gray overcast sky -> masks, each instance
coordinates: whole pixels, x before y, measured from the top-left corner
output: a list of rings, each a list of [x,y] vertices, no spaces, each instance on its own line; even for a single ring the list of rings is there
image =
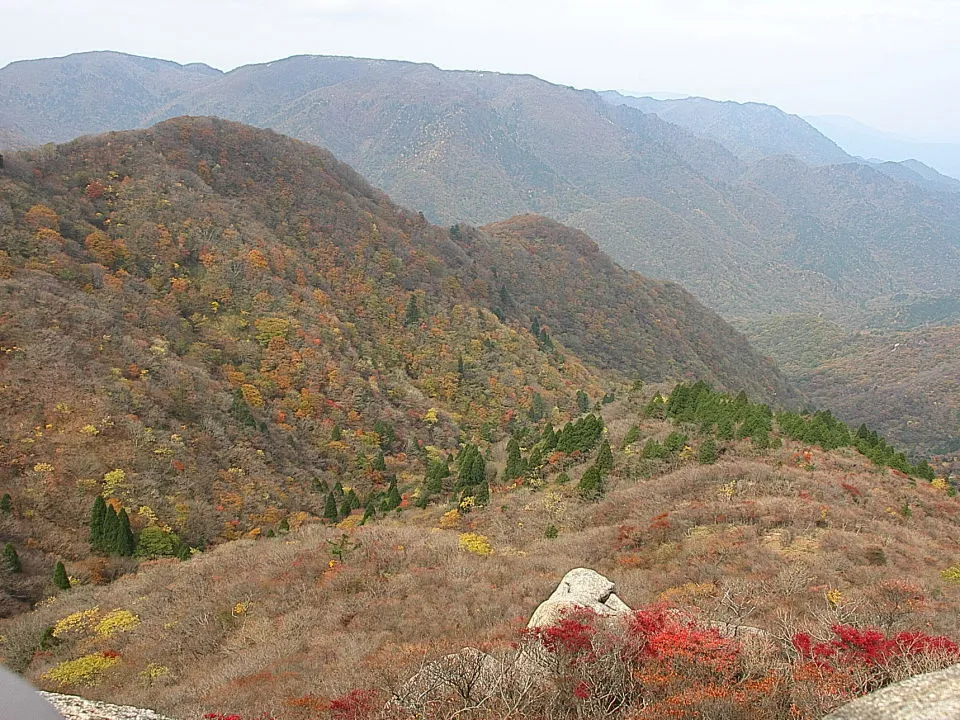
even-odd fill
[[[483,0],[175,0],[0,0],[0,63],[107,48],[183,62],[201,61],[222,69],[306,53],[429,61],[443,68],[491,70],[534,74],[554,82],[588,88],[678,92],[720,99],[767,101],[795,114],[845,114],[881,129],[924,139],[960,142],[960,0]]]

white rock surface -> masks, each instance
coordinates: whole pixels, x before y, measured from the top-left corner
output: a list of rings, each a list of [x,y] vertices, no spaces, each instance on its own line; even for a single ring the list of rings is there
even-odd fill
[[[528,628],[544,627],[556,623],[566,611],[579,608],[587,608],[602,616],[613,616],[631,612],[631,608],[624,603],[615,593],[615,584],[607,578],[593,570],[585,568],[577,568],[570,571],[565,575],[552,595],[535,610],[528,624]]]
[[[63,716],[65,720],[172,720],[153,711],[130,706],[123,706],[87,700],[76,696],[53,693],[41,692],[39,694],[54,706]]]

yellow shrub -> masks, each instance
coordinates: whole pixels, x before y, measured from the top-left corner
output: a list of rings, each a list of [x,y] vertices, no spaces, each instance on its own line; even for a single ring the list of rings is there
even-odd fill
[[[253,407],[261,407],[265,404],[263,398],[259,390],[253,384],[243,384],[240,389],[243,397],[247,404]]]
[[[97,635],[104,638],[108,638],[119,632],[124,632],[132,630],[139,625],[140,621],[138,616],[126,610],[120,609],[114,609],[105,615],[96,625],[94,629]]]
[[[104,483],[103,492],[104,497],[112,497],[120,487],[125,483],[126,478],[124,469],[117,468],[106,473],[103,478]]]
[[[52,635],[57,638],[62,638],[72,635],[78,635],[83,633],[89,629],[95,618],[99,613],[99,608],[95,607],[88,610],[80,611],[71,614],[61,619],[56,622],[52,631]]]
[[[464,533],[459,536],[458,544],[461,550],[473,553],[479,555],[492,555],[493,549],[486,536],[475,533]]]
[[[41,675],[42,679],[56,682],[62,687],[68,685],[92,687],[98,685],[104,672],[118,663],[120,659],[116,656],[108,656],[101,653],[94,653],[72,660],[64,662]]]
[[[443,529],[451,529],[456,527],[460,518],[460,514],[457,509],[453,509],[444,514],[439,521],[439,527]]]
[[[956,583],[960,583],[960,566],[954,565],[940,572],[940,577],[944,580]]]
[[[139,677],[148,683],[167,675],[170,673],[169,668],[161,664],[155,663],[149,663],[144,670],[139,673]]]

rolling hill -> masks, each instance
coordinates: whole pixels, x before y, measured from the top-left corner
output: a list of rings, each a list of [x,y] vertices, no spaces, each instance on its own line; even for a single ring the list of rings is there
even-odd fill
[[[221,120],[180,118],[147,130],[92,137],[11,156],[0,179],[0,392],[2,396],[0,494],[9,493],[15,519],[3,518],[0,535],[22,549],[25,572],[7,591],[0,609],[7,614],[42,594],[55,558],[79,563],[87,577],[108,578],[128,567],[129,559],[91,556],[84,528],[99,494],[128,509],[133,530],[161,527],[169,552],[204,546],[323,515],[334,488],[354,487],[350,502],[376,505],[423,474],[433,453],[457,449],[459,442],[495,441],[529,416],[564,422],[627,382],[700,377],[786,405],[797,398],[771,362],[757,355],[740,335],[680,288],[618,269],[585,235],[539,218],[521,218],[490,230],[436,227],[392,202],[326,151],[265,131]],[[579,271],[575,285],[561,282],[571,266]]]

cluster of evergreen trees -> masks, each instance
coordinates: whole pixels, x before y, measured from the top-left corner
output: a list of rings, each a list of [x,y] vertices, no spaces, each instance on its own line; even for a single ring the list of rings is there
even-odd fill
[[[427,506],[431,499],[445,491],[445,482],[451,475],[449,467],[449,462],[445,459],[431,460],[428,465],[425,477],[418,500],[417,505],[422,508]]]
[[[576,452],[588,452],[594,449],[600,441],[604,428],[603,420],[598,416],[591,413],[565,425],[563,429],[557,433],[555,450],[569,454]]]
[[[586,471],[578,484],[578,493],[586,500],[598,500],[606,492],[606,476],[613,467],[613,457],[611,448],[608,441],[604,439],[601,444],[600,449],[594,462]]]
[[[851,446],[880,466],[887,466],[917,477],[932,480],[935,473],[925,460],[913,466],[904,453],[896,450],[875,432],[862,425],[854,434],[847,425],[833,417],[831,411],[773,413],[767,405],[751,403],[743,391],[734,397],[713,390],[706,383],[699,382],[692,384],[679,383],[667,398],[657,395],[646,405],[647,416],[673,419],[678,423],[698,424],[703,435],[713,435],[718,439],[751,438],[759,447],[772,447],[780,442],[771,438],[774,428],[774,419],[778,429],[785,437],[828,450]],[[644,456],[657,457],[666,452],[663,448],[645,447]],[[713,448],[701,449],[701,463],[715,456],[715,443]]]
[[[346,491],[338,480],[331,489],[327,492],[324,507],[324,519],[333,522],[337,522],[349,516],[352,511],[361,507],[360,499],[352,488]],[[375,512],[376,508],[371,508],[371,514]],[[373,492],[367,502],[373,499]],[[392,485],[395,489],[395,479]]]
[[[98,495],[94,502],[89,521],[89,541],[93,551],[109,555],[133,556],[136,550],[136,539],[132,531],[127,513],[122,507],[118,513],[112,506],[104,501],[103,497]]]
[[[462,499],[472,496],[476,505],[486,505],[489,501],[489,486],[486,476],[486,463],[477,446],[473,444],[466,444],[456,458],[457,474],[457,488],[462,490]]]

